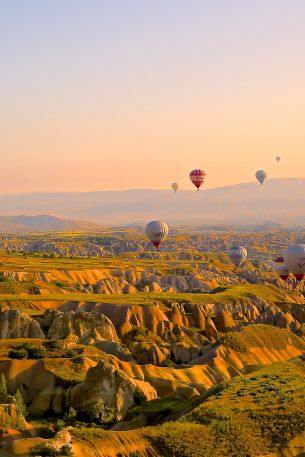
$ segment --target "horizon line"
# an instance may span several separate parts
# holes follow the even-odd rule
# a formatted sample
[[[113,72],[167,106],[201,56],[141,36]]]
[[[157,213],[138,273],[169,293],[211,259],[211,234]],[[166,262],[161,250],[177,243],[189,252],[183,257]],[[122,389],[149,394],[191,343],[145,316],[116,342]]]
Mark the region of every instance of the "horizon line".
[[[116,190],[112,189],[100,190],[86,190],[82,191],[70,190],[51,190],[49,191],[45,190],[5,193],[0,193],[0,197],[13,196],[29,195],[40,194],[70,194],[101,193],[118,193],[122,192],[143,191],[172,191],[169,184],[169,187],[165,188],[132,188]],[[204,187],[200,190],[201,192],[210,191],[218,189],[222,189],[241,185],[258,184],[255,180],[253,181],[241,182],[222,186],[210,187]],[[265,186],[268,182],[273,181],[301,180],[305,180],[305,176],[303,177],[294,177],[272,178],[268,178],[264,184]],[[194,192],[194,188],[179,188],[179,192]]]

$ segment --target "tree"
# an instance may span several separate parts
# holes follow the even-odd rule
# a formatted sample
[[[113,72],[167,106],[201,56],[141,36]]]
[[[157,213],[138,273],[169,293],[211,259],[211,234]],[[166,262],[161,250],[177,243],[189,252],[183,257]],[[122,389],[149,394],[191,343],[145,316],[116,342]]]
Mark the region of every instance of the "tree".
[[[13,402],[16,408],[18,415],[25,417],[26,415],[26,406],[22,395],[19,389],[17,389],[16,393],[13,398]]]
[[[67,423],[71,424],[75,422],[77,414],[74,408],[72,407],[70,407],[68,411],[65,412],[64,417],[64,421]]]
[[[7,388],[6,379],[4,375],[5,374],[1,374],[0,379],[0,403],[7,403],[8,399],[8,393]]]
[[[100,424],[108,424],[114,421],[115,417],[115,413],[114,408],[113,408],[109,405],[105,404],[103,400],[99,399],[96,403],[90,405],[87,410],[87,415],[89,416],[89,420],[93,421]]]

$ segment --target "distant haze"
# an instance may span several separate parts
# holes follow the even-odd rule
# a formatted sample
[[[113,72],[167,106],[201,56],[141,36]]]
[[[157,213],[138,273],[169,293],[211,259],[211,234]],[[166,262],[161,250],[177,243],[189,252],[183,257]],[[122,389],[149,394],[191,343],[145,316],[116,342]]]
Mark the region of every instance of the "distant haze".
[[[262,187],[257,183],[248,183],[201,191],[178,191],[176,195],[172,190],[133,190],[114,192],[63,193],[36,193],[0,196],[0,214],[12,215],[23,214],[31,215],[47,214],[68,219],[79,219],[99,224],[118,225],[133,223],[144,223],[152,219],[163,219],[172,224],[209,224],[218,223],[251,224],[259,224],[270,221],[288,225],[305,223],[305,179],[292,178],[269,180]]]

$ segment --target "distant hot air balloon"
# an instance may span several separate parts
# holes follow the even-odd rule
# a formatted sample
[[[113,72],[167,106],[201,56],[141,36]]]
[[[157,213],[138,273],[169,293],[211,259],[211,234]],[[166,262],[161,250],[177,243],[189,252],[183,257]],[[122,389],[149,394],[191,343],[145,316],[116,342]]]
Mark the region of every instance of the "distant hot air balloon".
[[[285,281],[287,280],[290,274],[289,268],[286,266],[285,261],[283,257],[277,257],[273,262],[274,269],[281,279]]]
[[[145,232],[149,240],[150,240],[157,250],[159,250],[161,244],[166,238],[168,236],[169,230],[168,226],[165,222],[161,221],[152,221],[147,224],[145,228]]]
[[[285,263],[289,269],[298,281],[300,281],[305,278],[305,244],[296,244],[291,246],[284,252],[284,259]]]
[[[171,186],[175,193],[176,193],[179,188],[179,187],[178,183],[174,182]]]
[[[189,174],[191,182],[194,184],[198,191],[202,184],[204,183],[206,174],[203,170],[198,169],[194,169],[196,170],[191,171],[190,176]]]
[[[280,162],[281,158],[280,156],[276,156],[276,161],[279,162]]]
[[[258,172],[257,170],[255,177],[256,175],[256,178],[260,183],[262,185],[267,177],[267,175],[265,171],[263,170],[259,170]]]
[[[247,250],[242,246],[233,245],[229,250],[229,254],[228,252],[229,257],[233,264],[237,267],[241,266],[243,264],[247,257]]]

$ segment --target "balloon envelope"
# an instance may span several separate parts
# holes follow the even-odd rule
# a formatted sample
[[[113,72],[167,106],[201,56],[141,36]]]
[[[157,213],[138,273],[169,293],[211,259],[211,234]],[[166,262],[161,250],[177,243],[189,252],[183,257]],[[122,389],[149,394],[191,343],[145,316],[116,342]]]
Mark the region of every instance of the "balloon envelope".
[[[198,190],[204,182],[205,180],[206,173],[202,170],[200,169],[196,169],[192,171],[191,172],[189,176],[191,181],[197,189]]]
[[[178,183],[174,182],[171,186],[175,193],[176,193],[179,188],[179,187]]]
[[[279,277],[285,281],[287,280],[290,274],[290,270],[289,269],[286,265],[283,257],[277,257],[273,262],[273,266],[275,271],[279,276]]]
[[[152,221],[147,224],[145,228],[145,232],[148,238],[156,248],[158,250],[159,250],[161,243],[165,240],[168,235],[169,231],[168,225],[163,221]]]
[[[258,172],[257,170],[255,177],[256,175],[256,179],[261,183],[259,184],[263,184],[265,180],[267,177],[267,175],[265,171],[263,170],[259,170]]]
[[[237,267],[241,266],[243,264],[247,257],[247,250],[242,246],[233,245],[229,250],[229,254],[228,252],[229,257],[233,264]]]
[[[276,156],[276,161],[279,162],[280,162],[281,158],[280,156]]]
[[[284,260],[286,265],[298,281],[301,281],[305,276],[305,244],[296,244],[291,246],[285,251],[284,256]]]

